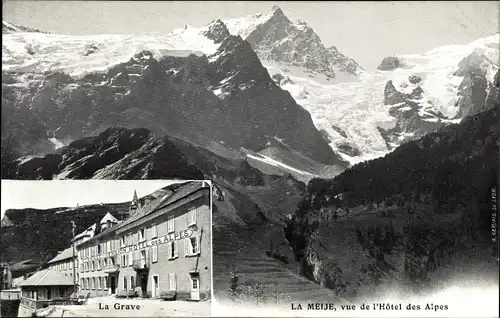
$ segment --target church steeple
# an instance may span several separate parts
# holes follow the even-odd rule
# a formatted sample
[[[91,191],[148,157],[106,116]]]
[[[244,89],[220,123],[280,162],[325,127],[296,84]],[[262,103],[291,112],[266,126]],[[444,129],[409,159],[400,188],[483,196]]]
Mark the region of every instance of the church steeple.
[[[134,191],[133,200],[131,201],[130,208],[130,212],[131,214],[137,210],[140,206],[139,205],[140,203],[135,189]]]

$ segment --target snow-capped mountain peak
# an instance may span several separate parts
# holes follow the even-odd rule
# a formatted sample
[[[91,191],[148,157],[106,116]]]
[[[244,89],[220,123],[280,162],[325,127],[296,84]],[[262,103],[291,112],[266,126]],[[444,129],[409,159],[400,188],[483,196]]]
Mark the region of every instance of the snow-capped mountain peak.
[[[320,38],[308,24],[302,21],[292,22],[278,6],[274,6],[271,11],[265,14],[255,14],[240,18],[225,20],[227,28],[231,34],[238,35],[249,42],[257,53],[264,64],[279,63],[281,69],[296,67],[312,76],[325,76],[327,81],[335,78],[337,73],[343,73],[347,75],[356,77],[362,72],[362,68],[353,60],[346,57],[336,50],[334,55],[330,49],[326,49]]]

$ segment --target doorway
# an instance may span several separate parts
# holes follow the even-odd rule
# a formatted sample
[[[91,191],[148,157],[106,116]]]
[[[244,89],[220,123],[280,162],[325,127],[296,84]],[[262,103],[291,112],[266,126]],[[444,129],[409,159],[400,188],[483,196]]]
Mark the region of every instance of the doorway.
[[[157,275],[153,275],[153,280],[152,297],[155,298],[159,297],[159,276]]]
[[[190,295],[191,300],[195,300],[196,301],[200,300],[200,279],[199,274],[195,273],[197,274],[192,273],[194,274],[191,274],[191,284]]]
[[[116,277],[113,275],[109,277],[110,279],[110,287],[111,293],[113,296],[116,292]]]
[[[140,284],[142,296],[143,298],[147,298],[147,275],[143,275],[145,274],[141,275],[140,276]]]

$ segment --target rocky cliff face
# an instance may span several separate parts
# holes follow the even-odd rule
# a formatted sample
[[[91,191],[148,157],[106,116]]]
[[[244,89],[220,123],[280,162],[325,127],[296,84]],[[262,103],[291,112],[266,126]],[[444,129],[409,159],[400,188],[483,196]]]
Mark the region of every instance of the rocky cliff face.
[[[477,114],[500,104],[500,88],[499,84],[500,72],[498,68],[494,74],[493,78],[487,78],[489,74],[495,71],[490,69],[492,62],[484,55],[475,51],[460,61],[457,69],[454,74],[456,76],[464,77],[458,88],[458,99],[456,105],[458,109],[457,117],[463,117]]]
[[[423,89],[417,84],[420,82],[418,76],[409,76],[408,81],[416,86],[410,93],[403,93],[397,90],[391,80],[387,82],[384,92],[384,104],[390,106],[388,114],[396,119],[396,123],[394,127],[386,130],[381,128],[379,130],[386,140],[389,150],[398,145],[407,141],[421,137],[428,133],[432,132],[445,125],[442,121],[445,117],[441,114],[430,111],[425,111],[423,106],[418,102],[422,99]]]

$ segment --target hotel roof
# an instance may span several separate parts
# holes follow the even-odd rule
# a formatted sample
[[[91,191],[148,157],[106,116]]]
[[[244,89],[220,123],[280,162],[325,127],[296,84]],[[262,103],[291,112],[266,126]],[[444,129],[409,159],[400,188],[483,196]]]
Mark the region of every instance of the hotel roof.
[[[74,248],[70,247],[64,250],[51,260],[48,263],[48,264],[53,263],[64,260],[69,259],[73,257],[73,249]]]
[[[70,286],[74,284],[72,276],[67,276],[60,273],[52,268],[48,268],[50,269],[45,269],[34,273],[31,277],[24,281],[19,283],[19,286]]]
[[[103,236],[107,233],[118,230],[132,223],[141,218],[154,212],[163,207],[173,203],[203,188],[210,188],[210,185],[205,182],[199,181],[189,181],[184,183],[172,185],[162,189],[164,194],[159,196],[159,191],[155,191],[152,195],[146,196],[151,199],[147,201],[140,207],[139,207],[135,213],[131,215],[128,219],[121,222],[111,228],[111,231],[106,231],[102,232],[88,240],[81,243],[79,245],[86,243]]]

